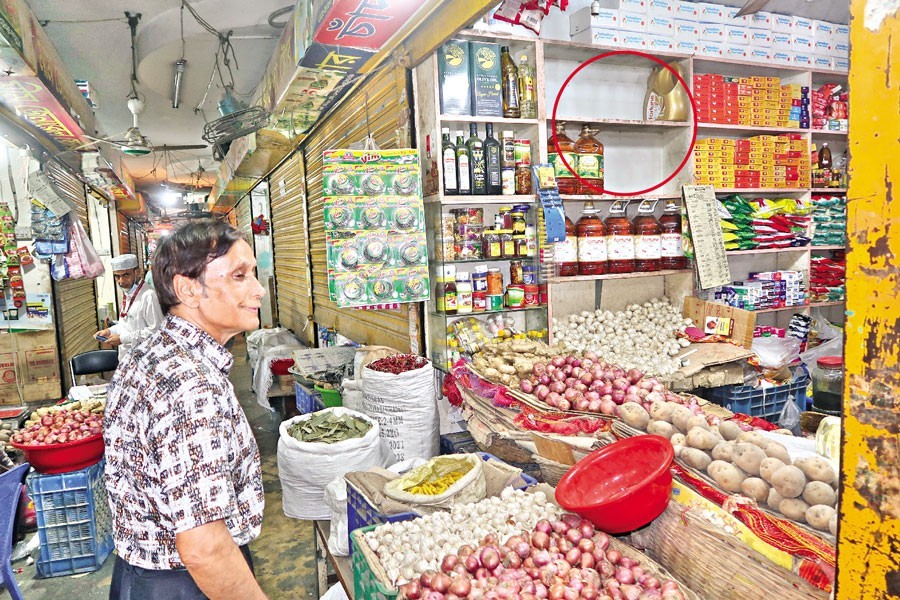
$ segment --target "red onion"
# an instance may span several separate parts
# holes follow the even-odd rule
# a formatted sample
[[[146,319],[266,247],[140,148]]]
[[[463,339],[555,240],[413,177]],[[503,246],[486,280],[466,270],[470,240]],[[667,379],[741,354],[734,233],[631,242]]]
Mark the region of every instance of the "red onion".
[[[643,374],[639,369],[633,368],[627,371],[626,378],[632,383],[636,383],[643,378]]]
[[[537,362],[533,364],[532,371],[533,375],[540,377],[546,373],[546,365],[541,362]]]
[[[588,391],[588,386],[585,384],[579,381],[572,386],[573,388],[582,393]]]
[[[541,532],[549,535],[553,531],[551,522],[546,519],[540,519],[536,524],[534,528],[535,532]]]
[[[673,580],[667,580],[662,583],[661,587],[662,591],[678,590],[679,588],[678,583]]]
[[[490,571],[494,571],[500,563],[500,556],[496,549],[488,547],[481,550],[480,558],[482,565]]]
[[[588,404],[587,410],[591,412],[601,412],[601,408],[602,402],[598,399],[590,400]]]
[[[612,383],[614,389],[623,391],[627,390],[630,385],[627,379],[621,378],[615,378]]]
[[[575,401],[574,406],[575,410],[582,411],[590,411],[590,403],[587,399],[581,398]],[[599,400],[598,403],[599,405]]]
[[[584,353],[584,358],[594,361],[598,361],[598,356],[595,352],[591,351],[588,351]]]
[[[592,374],[588,372],[589,373],[585,373],[581,374],[579,378],[581,382],[587,385],[593,384],[594,378]]]
[[[545,400],[550,392],[549,388],[545,385],[538,385],[535,390],[535,395],[541,400]]]
[[[581,555],[580,565],[582,569],[591,569],[595,566],[596,562],[593,555],[589,552],[583,552]]]
[[[545,550],[549,547],[550,543],[550,539],[548,534],[542,531],[535,531],[531,537],[531,545],[536,548]],[[538,564],[536,552],[534,556],[536,566]]]
[[[608,579],[614,576],[616,570],[614,565],[606,559],[596,560],[596,553],[595,555],[595,568],[600,574],[604,580]]]
[[[558,368],[563,366],[566,364],[566,360],[563,356],[558,356],[551,359],[551,363],[553,366]]]
[[[423,588],[431,588],[432,581],[435,575],[436,575],[436,571],[428,569],[422,573],[419,579],[420,583]]]
[[[672,589],[673,590],[662,591],[662,600],[685,600],[684,594],[680,590]]]
[[[618,389],[614,389],[611,395],[612,400],[617,404],[621,404],[624,402],[625,394],[623,390]]]
[[[624,395],[623,403],[641,403],[641,398],[637,395],[628,393]]]
[[[624,555],[618,562],[619,565],[628,569],[632,569],[638,565],[638,561],[635,560]],[[634,574],[637,576],[637,573]]]
[[[616,571],[615,576],[616,580],[624,584],[631,584],[635,581],[633,572],[629,568],[623,567],[619,567]]]
[[[551,376],[550,375],[545,373],[539,377],[540,384],[544,385],[548,385],[553,381]]]
[[[571,406],[570,402],[564,399],[561,399],[558,405],[558,408],[563,411],[568,411],[571,407]]]
[[[447,554],[443,559],[440,566],[440,570],[444,573],[448,573],[452,572],[458,561],[458,556],[453,554]]]
[[[662,600],[662,595],[661,591],[657,589],[653,589],[645,588],[641,595],[639,596],[639,600]]]
[[[621,586],[621,590],[627,600],[639,600],[640,597],[643,591],[641,587],[637,585],[627,584]]]
[[[556,370],[552,375],[553,379],[561,382],[565,380],[567,376],[565,372],[561,370]]]
[[[564,383],[560,381],[553,381],[549,386],[550,391],[558,394],[564,392],[566,388]]]
[[[597,532],[593,537],[593,541],[596,548],[606,551],[609,546],[609,536],[604,532]]]
[[[574,526],[566,532],[566,538],[574,544],[578,544],[584,536],[579,528]]]
[[[600,402],[600,412],[603,414],[610,415],[614,414],[614,412],[616,405],[614,401],[610,399],[605,399]]]
[[[530,381],[524,379],[520,381],[520,388],[522,392],[529,394],[534,391],[534,384]]]
[[[425,597],[425,600],[446,600],[446,596],[442,593],[438,592],[434,590],[430,590]]]
[[[569,389],[566,389],[563,395],[564,399],[565,399],[571,402],[575,399],[578,394],[578,391],[572,388],[567,388]]]
[[[481,566],[479,559],[475,554],[471,554],[464,559],[464,565],[467,571],[471,573],[475,573]]]
[[[573,367],[571,374],[573,376],[571,377],[580,378],[584,372],[584,370],[579,366],[577,367]]]
[[[618,564],[622,557],[621,552],[614,549],[606,551],[606,556],[609,561],[614,564]]]
[[[565,560],[573,567],[580,566],[582,555],[581,551],[577,547],[573,547],[567,552],[565,556]]]
[[[458,576],[453,579],[449,587],[449,592],[461,598],[468,596],[471,591],[471,583],[468,577],[462,576]]]
[[[645,588],[654,589],[661,589],[661,583],[657,577],[651,575],[645,580],[644,585]]]

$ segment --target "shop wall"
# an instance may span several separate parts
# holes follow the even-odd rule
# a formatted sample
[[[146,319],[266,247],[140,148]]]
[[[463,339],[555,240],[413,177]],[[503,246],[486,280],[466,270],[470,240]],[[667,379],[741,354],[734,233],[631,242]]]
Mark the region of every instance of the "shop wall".
[[[94,280],[89,279],[57,281],[54,286],[55,320],[57,326],[59,349],[63,365],[67,366],[70,358],[82,352],[98,349],[98,343],[92,336],[99,328],[97,313],[97,299]],[[75,207],[73,214],[79,218],[86,232],[90,235],[90,225],[84,187],[78,179],[54,163],[49,162],[47,172],[58,191]],[[62,368],[63,390],[67,390],[72,384],[68,368]]]
[[[360,343],[388,345],[402,351],[418,352],[420,332],[418,313],[419,304],[401,305],[400,309],[379,311],[340,309],[329,300],[323,211],[324,205],[322,178],[323,152],[330,149],[348,148],[350,144],[362,142],[369,131],[382,150],[410,146],[408,126],[410,115],[410,98],[407,91],[408,71],[392,64],[381,70],[346,99],[304,142],[302,150],[306,160],[310,247],[313,287],[314,319],[319,326],[334,327],[341,334]],[[276,265],[278,260],[278,249],[276,244]],[[281,282],[279,277],[279,295],[281,292]]]
[[[275,294],[278,319],[280,325],[289,329],[308,344],[315,345],[314,328],[310,326],[313,312],[312,294],[310,283],[309,244],[308,233],[311,227],[315,228],[315,221],[307,222],[307,198],[304,177],[305,173],[302,154],[297,152],[271,174],[269,181],[269,192],[271,212],[272,250],[271,258],[275,276],[266,284],[269,292]]]

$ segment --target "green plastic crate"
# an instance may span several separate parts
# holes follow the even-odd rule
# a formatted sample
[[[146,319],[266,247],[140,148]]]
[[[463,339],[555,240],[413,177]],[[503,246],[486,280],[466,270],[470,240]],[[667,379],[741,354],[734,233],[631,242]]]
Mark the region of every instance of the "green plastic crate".
[[[378,580],[367,561],[365,553],[358,551],[358,547],[365,542],[362,536],[380,525],[378,524],[354,530],[351,534],[352,554],[352,564],[354,580],[354,597],[369,600],[396,600],[399,591],[387,587]]]

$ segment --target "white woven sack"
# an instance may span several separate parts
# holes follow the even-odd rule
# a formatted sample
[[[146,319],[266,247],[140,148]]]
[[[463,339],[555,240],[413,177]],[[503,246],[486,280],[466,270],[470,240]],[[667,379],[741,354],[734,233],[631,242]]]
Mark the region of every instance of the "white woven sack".
[[[433,496],[422,494],[414,494],[403,490],[399,484],[403,477],[387,483],[383,493],[388,497],[417,507],[417,511],[421,514],[429,514],[439,509],[450,510],[454,505],[477,502],[485,498],[486,490],[486,483],[483,468],[483,460],[476,454],[458,454],[438,457],[434,460],[463,461],[468,462],[472,468],[458,480],[448,487],[446,491],[441,494]],[[454,466],[446,466],[444,471],[456,470]]]
[[[388,467],[397,460],[379,435],[379,426],[377,421],[362,414],[342,407],[324,409],[340,416],[347,414],[366,420],[374,425],[364,436],[332,444],[313,442],[300,442],[289,435],[288,430],[293,423],[311,418],[311,414],[298,416],[280,423],[277,456],[278,469],[283,492],[282,497],[284,514],[292,518],[312,520],[328,520],[331,516],[331,510],[324,501],[324,489],[333,479],[351,471],[364,471],[373,466]]]
[[[398,374],[385,373],[365,367],[363,371],[364,413],[379,421],[380,433],[399,461],[417,458],[429,459],[439,453],[439,419],[436,399],[434,371],[433,365],[429,362],[421,368]]]

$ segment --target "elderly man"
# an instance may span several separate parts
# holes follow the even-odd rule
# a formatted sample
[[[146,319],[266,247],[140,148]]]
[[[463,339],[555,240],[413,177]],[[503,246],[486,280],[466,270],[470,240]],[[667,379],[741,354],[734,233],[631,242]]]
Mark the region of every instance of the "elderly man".
[[[250,600],[266,598],[254,577],[248,543],[259,535],[265,505],[259,451],[253,433],[228,377],[234,359],[224,346],[234,335],[259,328],[258,312],[265,290],[256,279],[254,253],[239,231],[225,223],[206,221],[186,224],[162,240],[154,256],[153,279],[166,318],[157,331],[127,354],[109,385],[104,427],[106,467],[105,481],[113,517],[113,536],[117,555],[110,591],[110,600],[192,600],[227,598]]]
[[[156,293],[145,281],[140,274],[137,257],[133,254],[123,254],[111,260],[113,276],[117,285],[125,292],[118,322],[110,328],[95,332],[94,337],[118,348],[120,361],[128,351],[153,333],[163,320],[163,316]]]

